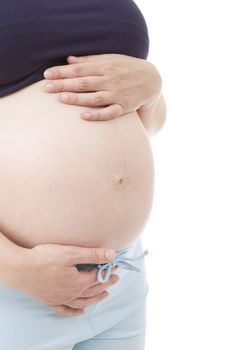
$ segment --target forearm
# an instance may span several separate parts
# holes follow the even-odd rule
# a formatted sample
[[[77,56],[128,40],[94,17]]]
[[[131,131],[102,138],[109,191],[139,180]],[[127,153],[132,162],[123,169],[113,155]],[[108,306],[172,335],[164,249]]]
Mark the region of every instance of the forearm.
[[[140,118],[146,130],[150,137],[153,137],[164,125],[166,120],[166,116],[167,110],[165,100],[163,94],[161,93],[159,98],[157,99],[155,98],[153,102],[148,105],[140,107],[137,111]]]
[[[0,232],[0,283],[2,283],[10,287],[11,285],[11,281],[12,281],[19,276],[20,270],[24,263],[25,253],[28,249],[19,246],[14,243],[8,239],[5,235]]]

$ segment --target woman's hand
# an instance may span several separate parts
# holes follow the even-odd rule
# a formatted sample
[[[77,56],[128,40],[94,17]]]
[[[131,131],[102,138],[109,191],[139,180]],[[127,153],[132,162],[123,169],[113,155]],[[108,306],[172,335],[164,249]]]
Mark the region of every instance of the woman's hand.
[[[24,289],[59,313],[66,315],[78,315],[83,314],[86,307],[107,297],[108,293],[106,289],[117,282],[119,278],[117,275],[112,275],[108,282],[104,284],[98,282],[97,277],[98,270],[94,269],[89,271],[78,271],[75,265],[85,263],[104,263],[112,261],[114,259],[107,259],[105,255],[106,250],[98,248],[85,248],[77,246],[73,246],[49,244],[38,245],[31,249],[31,256],[32,266],[28,267]]]
[[[138,110],[141,107],[149,105],[157,99],[161,93],[162,83],[160,75],[158,71],[153,64],[145,60],[136,58],[130,56],[117,54],[100,54],[80,57],[70,56],[67,59],[69,65],[58,66],[47,69],[44,73],[44,77],[49,79],[48,83],[53,85],[53,90],[45,88],[49,92],[62,92],[59,96],[60,101],[68,104],[91,107],[100,107],[97,109],[91,109],[81,113],[81,118],[89,120],[107,120],[115,118],[127,113]],[[51,72],[51,77],[46,74]]]
[[[8,262],[4,266],[4,272],[1,270],[1,282],[8,287],[18,290],[29,295],[45,304],[58,313],[65,316],[79,315],[83,314],[86,307],[103,299],[108,296],[107,288],[116,283],[120,278],[116,275],[112,275],[107,283],[99,283],[97,279],[97,269],[86,271],[79,271],[75,265],[85,263],[104,263],[111,262],[116,255],[109,259],[105,255],[107,249],[95,248],[85,248],[77,246],[73,246],[53,244],[44,244],[38,245],[30,249],[17,246],[4,238],[7,244],[10,248],[5,254],[5,258]],[[116,271],[116,267],[112,271]]]

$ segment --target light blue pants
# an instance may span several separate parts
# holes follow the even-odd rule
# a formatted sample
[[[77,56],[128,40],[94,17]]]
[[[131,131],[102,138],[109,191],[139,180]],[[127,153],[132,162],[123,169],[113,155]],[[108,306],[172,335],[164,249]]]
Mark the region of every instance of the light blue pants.
[[[143,255],[141,240],[137,239],[124,253],[118,260],[119,269],[115,272],[120,278],[119,282],[108,289],[110,295],[105,299],[85,309],[85,314],[81,316],[63,316],[56,313],[46,305],[21,292],[6,287],[0,284],[0,349],[9,350],[144,350],[146,327],[146,297],[148,293],[148,285],[145,270],[145,264],[144,259],[134,260],[134,258]],[[134,266],[139,272],[126,269],[127,261],[134,261]]]

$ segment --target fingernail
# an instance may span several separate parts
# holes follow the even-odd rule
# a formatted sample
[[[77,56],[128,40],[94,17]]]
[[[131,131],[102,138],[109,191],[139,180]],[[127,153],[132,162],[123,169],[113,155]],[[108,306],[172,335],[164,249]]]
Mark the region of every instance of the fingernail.
[[[49,83],[46,85],[46,90],[51,92],[55,90],[53,89],[55,89],[53,84]]]
[[[105,252],[105,256],[108,260],[112,260],[116,258],[116,254],[114,250],[108,250]]]
[[[44,72],[44,77],[50,79],[54,76],[53,75],[51,71],[47,70]]]
[[[61,94],[60,97],[61,100],[65,102],[68,101],[68,97],[69,98],[67,94]]]

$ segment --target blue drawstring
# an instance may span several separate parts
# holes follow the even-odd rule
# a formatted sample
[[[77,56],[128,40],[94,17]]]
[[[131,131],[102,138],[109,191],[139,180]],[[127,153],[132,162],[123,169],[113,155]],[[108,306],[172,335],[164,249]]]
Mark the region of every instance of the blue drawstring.
[[[131,264],[127,261],[136,261],[141,259],[145,257],[149,253],[148,250],[145,250],[144,253],[139,256],[134,258],[130,258],[124,257],[123,256],[127,250],[128,249],[120,251],[117,255],[117,256],[112,262],[104,264],[98,264],[97,267],[99,269],[98,274],[98,281],[101,283],[105,283],[109,280],[111,273],[112,268],[116,266],[117,265],[121,266],[125,269],[131,270],[139,273],[141,271],[137,267],[132,264]],[[103,277],[102,273],[105,269],[106,271],[105,277]]]

